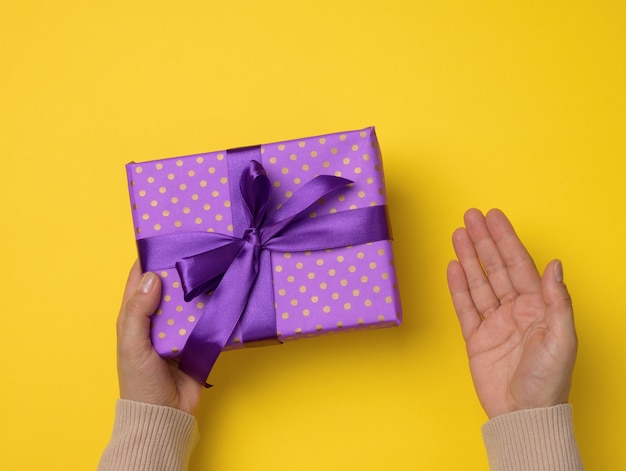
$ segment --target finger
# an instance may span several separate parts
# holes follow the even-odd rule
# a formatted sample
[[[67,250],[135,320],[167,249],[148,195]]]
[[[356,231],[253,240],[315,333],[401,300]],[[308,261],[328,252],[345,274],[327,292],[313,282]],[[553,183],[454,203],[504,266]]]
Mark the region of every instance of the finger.
[[[459,228],[453,234],[452,240],[455,252],[464,272],[470,294],[474,304],[479,313],[483,316],[498,308],[500,303],[492,288],[480,262],[473,243],[465,228]]]
[[[139,261],[137,258],[130,270],[125,287],[116,326],[118,335],[120,335],[120,331],[124,321],[126,304],[139,285],[142,275]]]
[[[157,308],[160,301],[161,287],[160,278],[155,274],[151,272],[147,272],[142,277],[138,287],[130,297],[123,308],[124,314],[121,327],[119,343],[123,346],[140,345],[142,342],[149,341],[150,318]]]
[[[472,299],[467,281],[466,276],[460,263],[453,260],[448,264],[447,275],[448,285],[454,307],[460,324],[463,337],[466,341],[481,323],[481,319]]]
[[[519,294],[530,294],[539,293],[541,288],[540,277],[532,258],[518,237],[513,227],[503,212],[497,209],[491,209],[486,216],[486,223],[489,231],[498,248],[503,260],[513,287]]]
[[[549,263],[544,271],[541,283],[542,292],[544,300],[548,308],[548,317],[546,320],[549,324],[555,326],[558,331],[570,336],[575,342],[575,331],[573,315],[573,310],[571,297],[566,286],[563,281],[563,271],[561,262],[557,259]]]
[[[467,231],[473,243],[480,262],[486,274],[492,289],[500,304],[513,299],[518,296],[514,288],[504,261],[499,249],[491,234],[488,229],[485,216],[477,209],[470,209],[465,214],[464,218]]]

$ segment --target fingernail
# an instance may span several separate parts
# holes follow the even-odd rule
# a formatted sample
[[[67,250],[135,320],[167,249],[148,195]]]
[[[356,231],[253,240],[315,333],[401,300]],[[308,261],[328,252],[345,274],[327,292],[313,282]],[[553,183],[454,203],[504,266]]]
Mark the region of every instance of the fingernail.
[[[138,290],[140,293],[147,294],[151,291],[154,286],[156,280],[156,276],[153,272],[148,272],[143,275]]]
[[[563,278],[564,280],[563,273],[563,269],[562,264],[560,260],[557,260],[555,264],[554,265],[554,270],[555,278],[558,283],[563,283]]]

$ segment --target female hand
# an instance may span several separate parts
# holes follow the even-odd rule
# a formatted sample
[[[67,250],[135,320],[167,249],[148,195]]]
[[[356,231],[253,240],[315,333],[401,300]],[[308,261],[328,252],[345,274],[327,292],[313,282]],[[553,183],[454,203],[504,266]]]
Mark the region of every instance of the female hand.
[[[499,210],[490,210],[486,216],[476,209],[469,209],[465,215],[465,227],[455,230],[452,240],[458,261],[452,261],[448,267],[448,284],[466,345],[473,382],[481,404],[489,418],[522,409],[545,407],[567,402],[577,348],[571,300],[563,280],[562,264],[557,260],[550,261],[541,278],[531,257],[517,236],[506,216]]]
[[[160,301],[161,283],[159,276],[149,272],[142,276],[139,263],[135,262],[129,275],[117,324],[118,354],[118,374],[121,398],[176,408],[193,415],[199,403],[202,387],[187,375],[179,370],[176,361],[162,359],[153,348],[150,338],[150,317],[155,311]]]

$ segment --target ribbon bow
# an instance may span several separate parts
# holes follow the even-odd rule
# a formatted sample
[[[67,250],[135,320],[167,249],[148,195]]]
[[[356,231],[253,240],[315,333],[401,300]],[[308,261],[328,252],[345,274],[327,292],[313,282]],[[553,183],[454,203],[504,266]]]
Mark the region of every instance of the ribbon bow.
[[[299,190],[278,210],[270,211],[271,184],[265,170],[257,160],[251,160],[243,167],[239,184],[240,198],[233,197],[234,214],[237,210],[248,224],[241,237],[205,232],[192,232],[161,235],[138,240],[139,255],[145,272],[175,267],[180,277],[185,299],[187,303],[200,294],[213,291],[180,356],[179,368],[203,385],[213,366],[237,325],[241,326],[243,341],[247,342],[277,337],[270,255],[270,251],[313,251],[390,239],[385,206],[374,206],[309,218],[310,208],[321,198],[352,183],[349,179],[328,175],[318,175]]]

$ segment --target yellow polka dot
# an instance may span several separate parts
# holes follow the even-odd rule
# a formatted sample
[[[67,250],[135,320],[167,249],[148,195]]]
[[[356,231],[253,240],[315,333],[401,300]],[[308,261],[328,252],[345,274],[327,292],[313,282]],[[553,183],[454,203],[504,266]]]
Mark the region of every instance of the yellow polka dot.
[[[171,326],[174,325],[174,319],[171,318],[167,320],[167,324]]]
[[[176,162],[176,166],[181,167],[183,166],[183,161],[181,160],[177,160]]]
[[[226,184],[228,181],[227,177],[221,177],[220,179],[220,183],[222,184]]]
[[[275,268],[275,271],[278,272],[282,272],[283,268],[281,265],[277,265]]]
[[[216,157],[218,161],[220,161],[224,159],[224,154],[221,153],[216,156]]]
[[[290,300],[290,305],[294,307],[296,307],[298,305],[298,301],[297,299],[294,299]]]
[[[345,134],[341,134],[339,137],[340,141],[345,141],[347,137]]]
[[[359,259],[363,259],[365,256],[364,252],[360,251],[357,254],[357,258]]]
[[[291,283],[295,281],[295,277],[291,275],[287,277],[287,281]]]
[[[198,157],[196,158],[196,162],[200,164],[203,163],[204,160],[203,157],[199,156],[201,157]]]
[[[168,217],[170,214],[171,213],[167,210],[163,210],[162,213],[162,214],[164,217]]]
[[[338,321],[336,324],[337,329],[338,328],[342,328],[344,325],[342,321]]]
[[[205,187],[207,186],[207,181],[205,180],[201,180],[200,182],[200,186],[204,188]]]
[[[162,278],[166,278],[168,275],[169,274],[165,271],[162,271],[160,274]]]
[[[227,230],[231,232],[233,232],[234,229],[233,224],[229,224],[227,227]]]
[[[343,279],[340,281],[340,285],[343,287],[347,286],[348,284],[348,283],[347,279]]]
[[[163,164],[161,163],[157,163],[155,166],[155,167],[157,170],[161,170],[163,168]]]
[[[310,152],[310,156],[314,158],[317,157],[318,154],[317,151],[314,150]]]
[[[179,189],[184,191],[185,190],[187,189],[187,185],[183,183],[179,185]]]
[[[360,295],[360,291],[358,289],[354,289],[352,292],[352,294],[354,297],[358,297]]]
[[[177,312],[181,312],[183,311],[183,307],[181,305],[177,305],[175,309],[176,309]]]
[[[357,195],[358,195],[359,198],[364,198],[366,196],[364,191],[359,191]]]
[[[216,214],[215,216],[215,220],[218,221],[222,221],[223,217],[221,214]]]
[[[281,315],[282,319],[289,319],[289,313],[287,312],[283,312]]]
[[[167,335],[163,332],[159,332],[158,334],[158,338],[160,339],[164,339],[166,336]]]
[[[312,303],[316,303],[319,302],[319,297],[314,295],[310,298]]]
[[[173,197],[170,199],[171,203],[176,204],[177,204],[179,200],[177,197]]]
[[[325,313],[330,313],[331,311],[331,310],[330,306],[324,306],[322,310]]]
[[[335,276],[336,272],[336,270],[334,269],[329,269],[328,271],[328,275],[331,276]]]
[[[187,318],[188,322],[192,323],[195,322],[196,319],[195,316],[191,315],[190,314]]]
[[[303,316],[307,317],[308,316],[310,315],[310,310],[308,309],[304,309],[302,312]]]
[[[332,292],[331,298],[334,300],[338,300],[339,298],[339,293],[335,292],[333,294]]]
[[[324,144],[326,143],[326,139],[322,137],[323,138],[319,138],[319,142],[320,144]]]
[[[295,178],[294,178],[293,182],[295,183],[293,184],[299,185],[301,183],[301,179],[297,177]]]
[[[180,287],[180,283],[176,281],[172,283],[172,287],[174,288],[178,288]]]
[[[345,197],[346,199],[345,195],[339,195],[338,200],[341,202],[345,201]]]
[[[191,211],[192,210],[188,207],[184,207],[183,209],[183,213],[185,214],[189,214]]]
[[[315,274],[314,272],[310,272],[307,274],[307,278],[311,280],[315,278]]]
[[[203,208],[206,212],[207,211],[211,209],[211,205],[207,203],[206,202],[203,206]]]
[[[144,190],[140,190],[139,192],[139,196],[144,197],[146,195],[146,191]]]
[[[174,224],[175,227],[180,227],[182,226],[182,222],[180,221],[175,221]]]
[[[352,151],[357,151],[358,149],[358,145],[355,144],[351,146]]]
[[[371,269],[375,269],[377,265],[376,262],[370,262],[369,267]]]
[[[158,231],[161,229],[161,225],[159,224],[155,224],[154,227],[155,230]]]
[[[381,289],[380,286],[374,286],[372,289],[373,292],[375,293],[379,293]]]
[[[208,173],[213,174],[216,172],[216,171],[215,167],[212,166],[208,168]]]
[[[196,307],[199,309],[203,309],[204,307],[204,303],[202,302],[198,302],[197,304],[196,302]]]
[[[342,172],[340,171],[335,171],[334,174],[335,176],[340,177],[342,176]]]
[[[303,267],[303,263],[301,262],[297,262],[296,264],[296,268],[298,269],[302,269]]]
[[[378,250],[377,253],[377,254],[381,256],[385,254],[384,248],[383,250],[382,248]]]
[[[287,198],[291,198],[293,196],[293,192],[291,191],[287,191],[286,190],[285,195]]]
[[[271,165],[272,164],[275,164],[277,161],[276,157],[270,157],[269,161]]]
[[[342,160],[343,164],[348,165],[350,164],[350,158],[346,157]]]
[[[183,336],[186,335],[187,332],[186,329],[180,329],[179,331],[179,335]]]
[[[137,174],[141,174],[143,171],[142,167],[139,167],[139,166],[135,168],[135,171]]]
[[[387,272],[383,272],[381,275],[381,277],[383,280],[387,280],[389,278],[389,274]]]
[[[233,343],[237,344],[241,343],[241,339],[237,337],[233,339]]]
[[[144,220],[148,220],[150,216],[149,215],[148,213],[144,213],[143,215],[142,213],[142,219]]]
[[[387,304],[391,304],[392,302],[393,301],[391,296],[387,296],[385,297],[385,301]]]
[[[286,290],[282,288],[280,290],[279,288],[278,294],[281,296],[285,296],[286,294]]]
[[[285,149],[285,145],[284,144],[280,144],[279,146],[278,144],[278,149],[279,151],[283,151]]]
[[[322,165],[324,168],[328,168],[330,166],[330,162],[328,161],[324,161],[322,164]]]
[[[299,292],[304,293],[307,291],[307,287],[305,285],[301,285],[299,288]]]
[[[200,224],[202,223],[202,219],[200,217],[196,217],[198,218],[195,218],[195,222],[196,224]]]
[[[171,353],[178,353],[179,351],[180,350],[176,347],[173,347],[171,351],[173,352]]]
[[[291,258],[292,254],[289,252],[285,252],[283,255],[284,258],[287,259]]]
[[[197,194],[192,194],[192,200],[197,201],[199,199],[199,195]]]
[[[297,160],[297,156],[296,154],[292,154],[289,156],[290,160],[294,161]]]
[[[310,251],[306,251],[304,252],[306,256],[309,256],[313,253]]]
[[[323,330],[323,326],[321,324],[317,324],[315,328],[317,332],[318,331],[322,331]]]
[[[301,334],[302,333],[302,329],[298,327],[299,328],[296,328],[294,332],[297,334]]]
[[[362,173],[362,169],[360,167],[356,167],[354,170],[355,175],[356,174],[360,174]]]
[[[324,260],[322,259],[317,259],[316,261],[316,265],[318,266],[322,266],[324,264]]]
[[[361,131],[359,135],[363,138],[367,136],[367,132],[365,131]]]
[[[218,192],[220,191],[214,190],[211,193],[211,195],[214,197],[218,197],[220,193]]]
[[[356,272],[356,267],[354,265],[350,265],[349,267],[349,271],[352,273]]]
[[[335,208],[331,208],[329,211],[329,213],[333,214],[337,212],[337,209]]]
[[[366,299],[364,303],[365,306],[367,307],[371,307],[372,303],[373,302],[369,299]]]
[[[319,288],[323,290],[327,289],[328,286],[326,282],[322,282],[321,284],[320,282]]]
[[[365,161],[369,161],[370,159],[370,158],[369,154],[364,154],[363,156],[363,160]]]
[[[302,166],[302,170],[307,171],[308,171],[310,167],[309,166],[308,164],[303,164]]]
[[[274,181],[273,184],[274,187],[276,188],[280,187],[281,184],[280,181]]]
[[[170,172],[167,176],[168,180],[174,180],[175,178],[175,174],[171,173]]]
[[[377,319],[379,320],[377,321],[384,321],[385,319],[384,315],[379,315]]]
[[[306,143],[305,141],[299,141],[298,144],[299,147],[301,148],[305,147]]]

